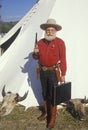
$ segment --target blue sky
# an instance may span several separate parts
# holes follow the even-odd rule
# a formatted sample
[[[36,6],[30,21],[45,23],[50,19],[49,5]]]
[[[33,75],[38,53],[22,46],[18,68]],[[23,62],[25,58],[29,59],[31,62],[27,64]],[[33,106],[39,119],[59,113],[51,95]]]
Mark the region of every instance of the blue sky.
[[[32,7],[37,1],[38,0],[0,0],[0,2],[2,5],[2,7],[0,11],[1,14],[0,14],[3,21],[15,21],[21,19]]]

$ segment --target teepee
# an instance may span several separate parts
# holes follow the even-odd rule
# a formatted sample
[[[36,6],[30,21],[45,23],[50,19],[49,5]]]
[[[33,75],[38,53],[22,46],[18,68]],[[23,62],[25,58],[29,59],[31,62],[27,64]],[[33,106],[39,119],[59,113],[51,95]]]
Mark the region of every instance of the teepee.
[[[34,46],[35,41],[35,37],[36,31],[38,34],[38,39],[39,39],[43,36],[43,32],[40,28],[40,24],[46,22],[47,18],[52,18],[56,19],[57,23],[61,25],[62,25],[62,29],[57,35],[65,41],[67,53],[67,70],[66,81],[71,81],[72,83],[72,98],[77,98],[75,97],[81,98],[79,97],[84,98],[84,96],[88,96],[87,80],[88,66],[87,57],[88,53],[87,49],[88,45],[88,40],[87,36],[88,32],[87,25],[88,21],[88,17],[87,13],[88,11],[87,4],[88,6],[88,0],[56,0],[39,0],[25,16],[7,33],[4,37],[0,39],[0,46],[3,51],[4,49],[4,52],[2,56],[0,56],[0,101],[2,101],[2,96],[1,94],[3,86],[6,85],[6,91],[18,92],[21,96],[28,90],[29,92],[27,98],[23,101],[19,103],[23,105],[27,108],[31,106],[36,106],[41,105],[43,101],[42,96],[40,80],[37,77],[36,71],[37,63],[32,57],[32,54]]]

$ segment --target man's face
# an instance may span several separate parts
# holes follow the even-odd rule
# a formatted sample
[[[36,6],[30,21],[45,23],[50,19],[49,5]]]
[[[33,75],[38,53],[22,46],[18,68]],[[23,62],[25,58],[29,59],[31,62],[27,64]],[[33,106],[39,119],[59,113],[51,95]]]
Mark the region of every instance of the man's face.
[[[52,27],[48,27],[45,32],[46,32],[47,36],[52,36],[56,34],[56,29]]]
[[[55,39],[56,35],[56,31],[57,32],[55,28],[51,27],[48,27],[45,31],[45,39],[49,41],[50,41],[54,39]]]

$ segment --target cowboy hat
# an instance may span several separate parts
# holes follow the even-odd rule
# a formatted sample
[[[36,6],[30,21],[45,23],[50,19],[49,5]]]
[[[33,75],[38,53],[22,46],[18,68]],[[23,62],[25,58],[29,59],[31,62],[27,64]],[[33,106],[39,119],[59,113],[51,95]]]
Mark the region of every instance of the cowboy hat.
[[[40,25],[40,28],[44,30],[45,30],[49,27],[53,27],[58,31],[62,29],[62,27],[60,25],[56,24],[56,23],[55,19],[48,19],[46,23]]]

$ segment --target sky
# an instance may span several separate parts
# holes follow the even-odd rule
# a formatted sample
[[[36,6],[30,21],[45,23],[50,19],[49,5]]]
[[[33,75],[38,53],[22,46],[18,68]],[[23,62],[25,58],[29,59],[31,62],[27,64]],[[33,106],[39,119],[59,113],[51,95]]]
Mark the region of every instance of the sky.
[[[0,0],[0,3],[2,6],[0,9],[1,20],[4,21],[8,21],[8,22],[20,20],[33,6],[37,1],[38,0]]]

